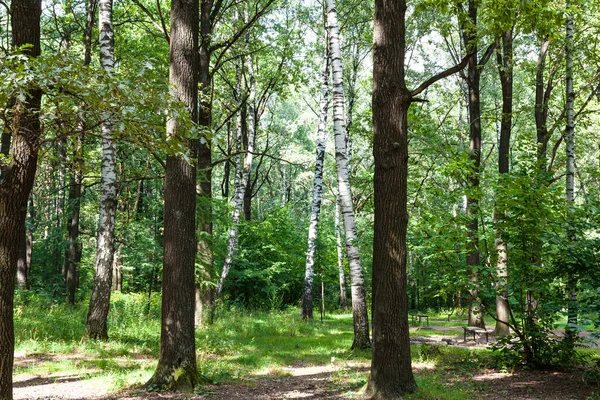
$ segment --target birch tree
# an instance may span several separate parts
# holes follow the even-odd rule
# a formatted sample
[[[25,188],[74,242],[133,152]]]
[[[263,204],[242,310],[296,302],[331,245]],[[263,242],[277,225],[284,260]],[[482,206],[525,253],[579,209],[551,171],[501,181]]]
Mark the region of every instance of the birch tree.
[[[323,175],[325,151],[325,138],[327,123],[327,116],[329,104],[329,53],[326,45],[324,54],[319,107],[319,121],[317,135],[316,156],[315,169],[313,181],[313,194],[308,234],[308,239],[303,292],[302,301],[302,319],[313,319],[313,289],[316,242],[318,235],[318,226],[322,199],[323,185]]]
[[[574,120],[575,116],[574,109],[575,95],[573,79],[574,28],[572,4],[570,0],[566,2],[566,22],[565,53],[566,113],[566,125],[565,134],[566,156],[566,184],[565,188],[568,216],[572,219],[575,198],[574,191],[575,169]],[[573,271],[568,271],[567,278],[568,304],[568,311],[566,331],[567,338],[573,341],[574,337],[577,333],[578,308],[577,299],[577,277]],[[567,241],[571,243],[575,242],[575,235],[572,228],[567,228]]]
[[[112,136],[112,124],[109,115],[105,115],[101,126],[102,150],[100,207],[97,242],[94,283],[87,316],[85,334],[86,338],[108,340],[107,320],[110,302],[112,271],[114,252],[114,230],[116,211],[116,145]],[[113,0],[99,0],[99,32],[100,64],[107,74],[111,74],[115,64],[114,55],[113,9]]]
[[[224,287],[224,283],[231,268],[234,257],[237,251],[239,223],[249,179],[253,159],[255,132],[255,109],[256,87],[251,52],[249,51],[245,61],[247,69],[247,85],[249,89],[248,100],[243,100],[239,87],[241,84],[241,66],[237,70],[238,79],[238,88],[237,92],[238,102],[247,101],[247,119],[246,123],[248,132],[247,143],[247,148],[237,154],[234,205],[231,230],[230,229],[226,256],[217,288],[216,297],[220,298]],[[241,110],[238,114],[237,133],[238,144],[241,151],[242,138],[242,117]],[[246,45],[249,50],[249,38],[247,34],[246,39]]]
[[[337,172],[338,190],[340,198],[342,219],[344,226],[346,245],[346,251],[350,270],[354,332],[354,339],[352,348],[366,348],[370,346],[370,336],[363,274],[357,242],[357,236],[353,210],[352,197],[349,179],[347,153],[346,155],[345,100],[343,85],[343,76],[339,30],[334,0],[327,0],[327,27],[328,43],[332,69],[333,109],[333,116],[335,143],[335,153]]]

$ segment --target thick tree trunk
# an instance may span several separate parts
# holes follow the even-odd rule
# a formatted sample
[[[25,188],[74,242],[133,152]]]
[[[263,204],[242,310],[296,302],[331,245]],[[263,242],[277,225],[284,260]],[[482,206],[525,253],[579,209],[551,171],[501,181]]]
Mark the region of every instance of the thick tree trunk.
[[[42,94],[41,90],[30,90],[24,101],[15,105],[11,123],[12,139],[11,161],[6,168],[0,184],[0,400],[12,400],[12,378],[14,355],[14,336],[13,313],[15,278],[20,245],[25,227],[28,200],[34,182],[37,165],[38,143],[41,132],[39,116]],[[11,23],[13,46],[18,47],[28,44],[32,46],[25,50],[25,54],[34,57],[40,55],[40,32],[41,0],[13,0],[11,4]]]
[[[339,199],[336,200],[335,223],[336,240],[337,254],[338,268],[339,280],[339,288],[340,308],[341,306],[346,313],[348,309],[346,294],[346,281],[344,269],[343,252],[343,247],[341,231],[340,220],[340,216],[341,212],[340,208]]]
[[[408,221],[407,202],[408,154],[408,134],[407,117],[412,98],[405,82],[404,58],[405,52],[405,22],[406,4],[404,0],[398,1],[375,0],[375,22],[373,58],[373,124],[374,134],[373,151],[375,162],[374,190],[375,218],[373,253],[373,272],[372,281],[373,343],[371,373],[367,389],[372,398],[380,400],[399,399],[405,394],[414,392],[417,388],[412,372],[410,350],[407,299],[406,293],[407,275],[406,231]]]
[[[575,98],[573,78],[573,58],[574,36],[574,24],[571,10],[567,11],[566,28],[566,44],[565,48],[566,70],[565,76],[566,82],[566,126],[565,133],[566,155],[566,184],[565,191],[568,211],[570,216],[573,216],[574,200],[575,155],[574,134],[574,102]],[[568,305],[568,319],[566,329],[566,337],[572,341],[577,333],[578,315],[577,284],[577,278],[575,272],[570,270],[567,277]],[[567,240],[571,243],[575,242],[576,238],[572,228],[567,227]],[[567,7],[572,6],[571,2],[567,0]]]
[[[27,289],[28,285],[28,273],[29,267],[27,261],[27,234],[26,229],[23,229],[19,250],[19,257],[17,263],[17,280],[18,288],[21,290]]]
[[[502,93],[502,114],[498,152],[498,165],[499,181],[498,190],[504,190],[506,178],[510,167],[509,162],[510,140],[512,126],[513,72],[513,33],[511,28],[502,34],[502,45],[497,57]],[[496,290],[496,323],[494,332],[495,336],[505,336],[509,334],[509,328],[508,324],[510,313],[508,299],[508,289],[507,285],[508,273],[508,266],[507,261],[508,249],[504,230],[505,220],[504,205],[497,203],[503,200],[496,200],[494,213],[495,233],[495,247],[497,255],[496,271],[497,275]],[[503,199],[501,194],[497,199]]]
[[[305,269],[305,275],[302,300],[302,310],[301,314],[303,319],[313,319],[313,307],[314,271],[316,244],[318,233],[319,215],[320,217],[323,186],[323,176],[325,149],[325,139],[327,123],[327,115],[329,103],[329,53],[326,46],[323,62],[323,66],[321,87],[318,130],[317,134],[316,159],[313,183],[313,193],[310,222],[309,221],[307,251]]]
[[[363,274],[357,241],[357,237],[347,163],[346,144],[345,113],[344,114],[345,100],[343,86],[343,76],[339,30],[334,0],[327,0],[327,29],[333,77],[332,81],[333,97],[333,116],[335,140],[335,151],[337,172],[338,188],[341,204],[342,218],[344,225],[346,248],[350,272],[354,329],[354,339],[352,348],[366,348],[370,347],[369,325]]]
[[[197,381],[195,342],[195,258],[197,250],[195,238],[196,188],[196,166],[187,162],[183,157],[167,155],[165,181],[163,282],[162,287],[162,311],[160,353],[157,369],[148,384],[173,390],[181,390],[192,391]],[[172,96],[186,104],[192,121],[197,123],[198,115],[198,50],[199,5],[198,0],[172,0],[171,5],[171,22],[169,82],[172,88]],[[169,119],[167,123],[167,135],[171,138],[177,138],[183,128],[177,120]]]
[[[101,127],[102,141],[101,190],[94,283],[86,323],[85,334],[86,338],[108,340],[108,332],[107,321],[110,303],[110,297],[112,282],[112,270],[114,254],[114,229],[116,213],[116,145],[112,136],[112,124],[106,115]],[[114,38],[112,18],[113,10],[112,0],[99,0],[100,62],[106,73],[111,73],[114,66]]]
[[[217,300],[222,294],[224,284],[233,262],[233,258],[237,252],[238,238],[238,233],[240,218],[242,212],[245,195],[248,186],[253,157],[255,136],[254,105],[256,94],[256,89],[252,57],[248,55],[245,62],[247,69],[249,95],[247,101],[246,125],[247,131],[247,147],[242,150],[243,154],[243,164],[242,161],[242,154],[238,154],[238,159],[236,165],[236,172],[234,204],[232,227],[229,233],[227,252],[223,267],[217,288],[216,295]],[[240,114],[240,120],[238,126],[238,146],[243,145],[242,125],[244,122]],[[241,91],[238,88],[238,101],[242,101]],[[246,44],[249,49],[249,38],[246,36]],[[241,75],[238,79],[241,81]]]

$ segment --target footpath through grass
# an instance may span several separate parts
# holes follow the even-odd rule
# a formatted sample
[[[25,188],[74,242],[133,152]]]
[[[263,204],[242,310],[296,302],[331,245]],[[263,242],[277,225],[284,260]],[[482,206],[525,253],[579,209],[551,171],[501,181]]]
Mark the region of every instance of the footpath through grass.
[[[145,295],[113,293],[109,324],[110,342],[82,341],[88,302],[83,302],[73,307],[35,296],[20,293],[17,299],[15,314],[16,346],[16,360],[15,373],[37,376],[72,375],[99,381],[103,386],[115,391],[145,383],[154,371],[159,353],[160,326],[159,297],[154,297],[149,305]],[[367,382],[370,351],[351,351],[353,330],[351,314],[329,314],[323,322],[299,320],[298,310],[290,310],[270,313],[235,310],[220,313],[213,324],[196,331],[199,372],[206,383],[244,385],[250,380],[276,375],[283,379],[288,372],[283,368],[294,366],[332,365],[339,368],[332,376],[332,383],[350,397],[355,397]],[[412,399],[462,399],[473,398],[473,393],[482,390],[469,381],[471,372],[482,367],[490,355],[484,352],[453,348],[430,348],[426,346],[416,346],[411,349],[420,393],[406,397]]]

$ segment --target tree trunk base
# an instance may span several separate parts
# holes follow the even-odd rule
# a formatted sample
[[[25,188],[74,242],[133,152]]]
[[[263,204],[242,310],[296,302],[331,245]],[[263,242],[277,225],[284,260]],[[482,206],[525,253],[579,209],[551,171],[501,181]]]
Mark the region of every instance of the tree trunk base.
[[[145,384],[145,388],[155,390],[159,390],[188,393],[192,392],[199,378],[198,374],[194,367],[191,365],[192,363],[187,362],[182,364],[178,367],[170,367],[158,366],[156,371],[149,381]]]

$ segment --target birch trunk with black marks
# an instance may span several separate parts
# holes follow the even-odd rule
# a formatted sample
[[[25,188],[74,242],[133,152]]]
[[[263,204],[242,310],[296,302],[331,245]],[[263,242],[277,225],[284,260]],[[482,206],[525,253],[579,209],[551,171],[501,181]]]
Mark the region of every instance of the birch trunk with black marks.
[[[498,51],[497,60],[501,85],[502,97],[502,113],[498,151],[498,166],[499,180],[498,191],[504,189],[510,166],[509,162],[510,140],[512,127],[513,89],[513,32],[510,28],[502,34],[501,41],[501,47]],[[494,213],[495,233],[495,247],[497,255],[496,272],[497,276],[496,287],[496,323],[493,335],[500,336],[505,336],[509,334],[509,328],[508,324],[510,313],[508,298],[508,266],[507,262],[508,250],[504,229],[506,216],[502,202],[503,195],[498,195],[496,200]]]
[[[574,191],[575,165],[574,106],[575,96],[573,78],[574,25],[572,12],[569,8],[573,5],[567,0],[566,35],[565,53],[566,65],[565,77],[566,83],[566,125],[565,134],[566,156],[566,185],[565,189],[568,213],[569,217],[573,217],[574,202],[575,198]],[[568,305],[567,316],[566,337],[572,341],[577,334],[578,315],[577,282],[577,277],[575,271],[569,270],[567,276]],[[569,226],[567,229],[567,239],[570,244],[574,243],[576,239],[574,230]]]
[[[344,226],[346,245],[346,251],[350,270],[354,331],[354,340],[351,348],[370,348],[370,335],[363,273],[358,249],[356,229],[353,210],[352,197],[349,179],[346,147],[345,112],[344,114],[345,100],[343,85],[343,76],[339,30],[334,0],[327,0],[327,20],[326,25],[333,77],[332,82],[333,96],[333,115],[335,142],[335,154],[337,170],[338,192],[340,197],[342,217]]]
[[[17,262],[19,256],[21,241],[24,234],[28,200],[34,183],[37,166],[39,143],[41,132],[39,113],[42,96],[41,90],[32,88],[27,94],[24,101],[17,101],[13,109],[10,125],[12,138],[11,160],[3,171],[2,180],[0,180],[0,400],[12,400],[14,349],[14,331],[13,312]],[[11,4],[11,16],[12,40],[15,47],[31,45],[22,52],[32,58],[41,54],[40,35],[41,0],[13,0]]]
[[[101,127],[102,143],[102,156],[101,173],[100,206],[97,241],[94,283],[87,316],[85,331],[85,337],[92,339],[108,340],[107,322],[109,310],[112,281],[112,269],[114,253],[114,230],[116,211],[116,146],[112,133],[112,123],[106,114]],[[99,0],[99,36],[100,64],[109,75],[114,67],[114,36],[112,19],[113,15],[113,0]]]
[[[255,108],[256,88],[251,51],[246,57],[245,63],[247,68],[246,75],[248,81],[246,85],[249,91],[247,102],[246,122],[247,132],[247,147],[239,152],[236,163],[236,175],[235,184],[234,207],[232,221],[232,226],[229,233],[227,252],[219,281],[217,287],[216,296],[217,300],[222,294],[225,282],[232,265],[233,259],[237,253],[238,239],[238,232],[240,219],[243,209],[244,198],[248,185],[252,164],[254,148],[255,132]],[[238,127],[238,145],[243,145],[242,134],[242,120],[240,111]],[[240,88],[238,90],[238,101],[243,101]],[[247,34],[246,39],[246,45],[249,50],[249,37]],[[241,75],[238,79],[239,85],[241,82]]]
[[[197,250],[195,237],[196,221],[196,165],[178,155],[168,154],[166,163],[164,197],[164,247],[163,264],[161,333],[159,361],[155,373],[146,385],[174,390],[191,391],[197,383],[198,375],[196,366],[195,333],[195,262]],[[198,0],[172,0],[171,5],[171,22],[169,80],[172,98],[186,104],[190,119],[194,124],[198,119],[198,86],[199,4]],[[184,136],[183,131],[187,125],[169,117],[166,128],[167,136],[173,139]],[[193,156],[195,147],[192,143],[185,143]]]
[[[325,149],[325,138],[327,123],[327,115],[329,103],[329,53],[326,44],[324,53],[319,110],[319,120],[317,136],[316,155],[316,159],[313,183],[313,196],[311,210],[311,215],[309,224],[307,250],[305,269],[305,274],[302,301],[302,319],[313,319],[313,300],[314,278],[314,271],[316,244],[318,233],[319,215],[320,217],[323,187],[323,176]]]

